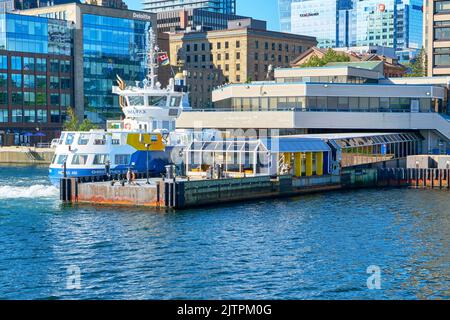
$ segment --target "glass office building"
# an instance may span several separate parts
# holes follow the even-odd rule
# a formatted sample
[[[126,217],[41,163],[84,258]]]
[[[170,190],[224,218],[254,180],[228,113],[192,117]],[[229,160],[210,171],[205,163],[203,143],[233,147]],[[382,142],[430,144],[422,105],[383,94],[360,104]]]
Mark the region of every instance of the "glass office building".
[[[152,26],[151,22],[90,14],[83,14],[83,56],[85,111],[96,113],[105,118],[118,118],[121,113],[117,95],[113,95],[111,89],[118,75],[132,85],[136,81],[140,81],[145,78],[146,68],[145,59],[147,35]]]
[[[112,95],[112,86],[116,85],[117,75],[130,85],[134,85],[136,81],[142,81],[145,77],[147,71],[146,56],[146,45],[149,29],[156,25],[156,14],[139,11],[127,10],[94,5],[75,3],[65,4],[27,10],[22,14],[50,17],[61,17],[73,23],[75,27],[74,38],[74,80],[75,84],[74,95],[75,111],[79,117],[86,117],[100,125],[105,125],[105,120],[121,118],[122,114],[117,95]]]
[[[280,27],[285,31],[299,34],[317,36],[320,47],[345,47],[382,46],[395,48],[398,54],[403,56],[401,60],[408,60],[412,57],[412,53],[416,53],[422,46],[422,27],[423,21],[422,0],[319,0],[279,0]]]
[[[46,136],[45,140],[55,137],[59,134],[67,108],[73,104],[73,60],[72,56],[73,42],[73,30],[70,22],[39,17],[19,15],[7,13],[8,14],[0,14],[0,139],[2,144],[18,144],[30,142],[29,133],[38,130]]]
[[[236,0],[142,0],[143,7],[145,11],[153,12],[157,13],[176,10],[182,10],[202,8],[214,12],[228,14],[236,14]]]

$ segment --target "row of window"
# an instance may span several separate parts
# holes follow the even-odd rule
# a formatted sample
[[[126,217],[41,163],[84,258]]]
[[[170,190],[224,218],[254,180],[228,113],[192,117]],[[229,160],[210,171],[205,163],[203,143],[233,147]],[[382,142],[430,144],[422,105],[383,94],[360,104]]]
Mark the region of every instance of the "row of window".
[[[36,109],[38,110],[30,109],[15,109],[11,110],[11,115],[9,116],[8,109],[0,109],[0,123],[6,123],[10,122],[15,123],[48,123],[48,119],[52,123],[60,123],[65,121],[65,114],[62,116],[59,110],[52,110],[48,113],[47,109]]]
[[[12,88],[19,89],[36,89],[45,91],[47,88],[47,75],[17,74],[11,74],[10,76]],[[50,76],[49,81],[49,88],[55,90],[67,90],[71,89],[71,82],[70,78],[66,77]],[[8,73],[0,73],[0,88],[8,88]]]
[[[379,82],[375,79],[371,79],[355,76],[306,76],[304,77],[285,77],[277,78],[275,82],[282,83],[292,83],[303,82],[308,83],[306,82],[313,83],[343,83],[354,84],[375,83]]]
[[[292,45],[272,42],[270,43],[266,41],[264,44],[264,50],[280,51],[291,52],[296,53],[300,53],[304,50],[302,46],[298,46]],[[188,52],[207,51],[211,51],[215,48],[213,43],[196,43],[192,44],[185,44],[185,51]],[[230,41],[225,41],[222,47],[222,42],[216,42],[215,46],[217,50],[226,49],[230,48]],[[235,48],[241,48],[241,41],[236,39],[235,44]],[[256,49],[260,49],[260,44],[259,40],[255,40],[254,44]]]
[[[110,156],[107,154],[76,154],[72,156],[71,165],[86,165],[91,163],[94,165],[104,165],[110,161]],[[110,163],[113,165],[128,165],[130,161],[131,157],[129,154],[118,154],[114,156],[114,163]],[[54,157],[52,163],[60,165],[64,164],[68,159],[68,155],[64,154],[59,155]]]
[[[450,48],[435,48],[434,51],[434,66],[437,67],[450,67]]]
[[[315,96],[311,97],[275,97],[235,98],[223,100],[215,103],[215,108],[222,109],[230,109],[238,111],[254,111],[299,109],[303,110],[342,111],[379,112],[433,112],[434,99],[428,98],[423,98],[417,99],[413,98],[393,97],[336,97]],[[442,106],[442,101],[438,99],[438,106]]]
[[[71,95],[67,94],[49,93],[50,100],[48,104],[47,97],[47,93],[43,92],[10,92],[11,101],[11,105],[16,106],[45,106],[49,105],[52,106],[56,106],[69,107],[71,104]],[[8,92],[4,91],[0,91],[0,105],[9,105]]]
[[[10,56],[10,62],[11,70],[33,72],[47,72],[47,59],[45,58],[26,57],[18,56]],[[67,60],[50,59],[48,62],[49,66],[49,71],[52,73],[71,73],[71,61]],[[8,55],[0,55],[0,69],[8,69]]]

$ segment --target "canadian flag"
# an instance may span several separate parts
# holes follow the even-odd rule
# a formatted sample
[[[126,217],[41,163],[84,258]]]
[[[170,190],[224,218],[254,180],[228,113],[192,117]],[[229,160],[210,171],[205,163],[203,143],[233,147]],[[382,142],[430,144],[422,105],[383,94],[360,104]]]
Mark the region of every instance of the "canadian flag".
[[[160,53],[158,56],[158,60],[162,65],[166,65],[170,63],[170,61],[169,57],[167,53]]]

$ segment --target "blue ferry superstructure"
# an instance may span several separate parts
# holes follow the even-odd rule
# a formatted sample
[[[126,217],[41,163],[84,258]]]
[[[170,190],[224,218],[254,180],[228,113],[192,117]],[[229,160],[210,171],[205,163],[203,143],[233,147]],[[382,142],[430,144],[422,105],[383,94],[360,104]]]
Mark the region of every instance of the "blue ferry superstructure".
[[[88,132],[78,132],[64,131],[56,142],[55,154],[49,169],[49,177],[54,184],[58,185],[60,177],[85,177],[102,176],[106,174],[108,169],[110,174],[125,174],[130,167],[135,173],[149,173],[156,176],[163,172],[165,165],[173,162],[175,157],[179,157],[182,148],[196,137],[192,130],[175,130],[175,121],[180,115],[183,109],[190,109],[185,84],[184,75],[180,73],[171,79],[167,88],[162,88],[157,79],[156,70],[158,66],[157,56],[158,52],[152,30],[149,37],[148,67],[149,71],[146,79],[134,86],[127,86],[121,78],[117,77],[118,86],[112,88],[113,93],[118,94],[124,116],[124,120],[108,121],[106,130],[92,130]],[[197,139],[204,140],[206,135],[202,132]]]

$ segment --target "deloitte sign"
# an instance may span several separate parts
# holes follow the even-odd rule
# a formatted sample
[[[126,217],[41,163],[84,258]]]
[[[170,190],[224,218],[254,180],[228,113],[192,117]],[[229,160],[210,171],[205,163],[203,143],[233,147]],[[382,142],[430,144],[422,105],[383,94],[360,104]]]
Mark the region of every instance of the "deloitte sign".
[[[138,19],[151,21],[152,20],[152,16],[148,14],[143,13],[133,12],[133,19]]]

